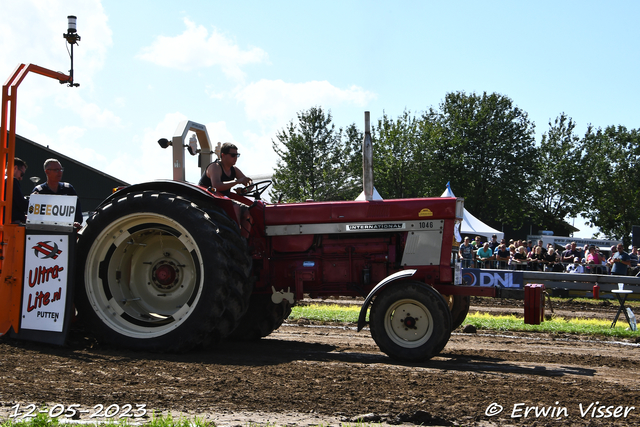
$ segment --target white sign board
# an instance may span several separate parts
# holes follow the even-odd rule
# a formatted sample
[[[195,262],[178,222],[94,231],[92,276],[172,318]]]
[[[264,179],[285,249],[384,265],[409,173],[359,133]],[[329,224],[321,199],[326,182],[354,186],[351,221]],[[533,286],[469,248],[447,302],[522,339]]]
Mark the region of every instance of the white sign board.
[[[43,228],[50,230],[57,228],[62,230],[73,228],[74,221],[77,202],[77,196],[54,195],[32,194],[29,199],[29,205],[27,213],[27,227],[32,229],[38,226],[44,226]]]
[[[25,250],[25,272],[24,277],[21,328],[46,331],[62,332],[64,323],[67,287],[67,281],[69,261],[69,235],[27,235]]]

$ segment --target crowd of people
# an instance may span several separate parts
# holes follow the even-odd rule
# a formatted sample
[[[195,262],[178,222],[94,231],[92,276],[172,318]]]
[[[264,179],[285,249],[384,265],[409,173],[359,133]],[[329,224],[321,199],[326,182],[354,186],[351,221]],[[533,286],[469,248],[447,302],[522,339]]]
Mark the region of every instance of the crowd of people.
[[[580,248],[574,241],[563,248],[557,248],[551,243],[544,247],[542,239],[534,245],[533,241],[512,240],[508,242],[504,239],[498,242],[497,236],[493,235],[491,240],[483,242],[481,236],[477,236],[473,242],[470,237],[465,237],[464,242],[460,245],[458,254],[463,268],[482,268],[539,271],[626,275],[638,275],[640,271],[638,264],[638,248],[634,246],[631,253],[626,252],[623,243],[611,247],[609,256],[604,255],[600,248],[593,245],[586,245]]]

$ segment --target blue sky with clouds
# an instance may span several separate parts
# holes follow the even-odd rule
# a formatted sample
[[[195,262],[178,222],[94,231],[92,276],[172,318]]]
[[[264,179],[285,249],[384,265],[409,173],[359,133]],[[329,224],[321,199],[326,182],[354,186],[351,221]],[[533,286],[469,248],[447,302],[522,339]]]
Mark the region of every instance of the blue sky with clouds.
[[[336,126],[343,127],[355,122],[362,129],[364,112],[369,110],[374,121],[385,112],[395,118],[405,110],[418,113],[441,102],[448,91],[497,92],[509,97],[535,121],[538,141],[554,118],[564,111],[577,123],[580,137],[589,123],[599,128],[615,124],[637,129],[636,101],[640,98],[638,43],[640,35],[634,22],[640,11],[639,2],[553,1],[520,2],[508,1],[407,1],[403,2],[357,1],[296,2],[292,1],[198,1],[0,0],[0,73],[4,82],[19,63],[31,63],[67,73],[70,64],[62,35],[67,29],[66,15],[76,15],[80,44],[75,50],[75,76],[80,88],[71,89],[39,76],[29,76],[19,88],[17,133],[131,183],[171,177],[171,151],[158,148],[157,139],[171,136],[179,121],[187,119],[206,124],[212,140],[236,142],[243,154],[239,165],[248,175],[269,173],[277,162],[271,146],[275,136],[299,111],[316,105],[332,111]],[[188,158],[187,180],[197,181],[199,173],[195,158]],[[457,196],[464,196],[462,189],[453,189]]]

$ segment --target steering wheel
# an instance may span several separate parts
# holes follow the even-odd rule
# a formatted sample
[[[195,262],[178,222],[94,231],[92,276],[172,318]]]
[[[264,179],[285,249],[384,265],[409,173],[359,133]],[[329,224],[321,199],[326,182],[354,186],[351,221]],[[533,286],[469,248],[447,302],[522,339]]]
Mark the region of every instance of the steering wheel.
[[[237,189],[236,192],[246,197],[251,197],[256,200],[260,200],[261,196],[272,183],[272,180],[264,180],[262,181],[255,182],[250,185],[246,187]]]

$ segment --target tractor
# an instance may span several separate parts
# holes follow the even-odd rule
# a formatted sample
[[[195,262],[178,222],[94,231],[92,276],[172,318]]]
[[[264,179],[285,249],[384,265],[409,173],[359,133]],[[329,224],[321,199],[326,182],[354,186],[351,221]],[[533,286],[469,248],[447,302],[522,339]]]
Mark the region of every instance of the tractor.
[[[30,231],[44,225],[28,219],[26,225],[11,222],[13,170],[7,166],[0,199],[0,263],[0,334],[33,332],[29,339],[54,343],[65,342],[65,327],[49,322],[62,316],[66,325],[74,312],[102,342],[132,349],[161,352],[180,352],[214,345],[224,339],[253,340],[265,337],[279,327],[291,312],[291,307],[305,297],[364,296],[358,322],[358,331],[368,324],[374,340],[383,352],[398,360],[419,361],[435,356],[446,346],[452,330],[461,324],[469,310],[469,295],[495,295],[494,288],[461,286],[459,266],[455,261],[457,229],[463,217],[463,199],[450,197],[374,201],[371,136],[367,112],[363,145],[363,200],[351,201],[288,203],[265,203],[261,198],[270,181],[256,182],[243,194],[223,195],[214,188],[205,188],[185,181],[185,149],[200,156],[200,167],[203,172],[215,155],[205,126],[188,120],[179,124],[171,140],[160,139],[162,147],[173,147],[173,179],[129,185],[108,196],[89,217],[86,225],[77,235],[68,223],[49,222],[51,236]],[[71,69],[68,76],[31,64],[19,66],[3,87],[0,150],[5,165],[10,165],[15,153],[17,87],[30,72],[48,77],[74,88],[73,47],[78,40],[75,16],[69,16],[69,29],[63,36],[71,46]],[[66,266],[34,267],[27,272],[27,256],[31,252],[48,262],[63,252],[72,258]],[[34,290],[35,282],[26,279],[33,271],[44,281],[56,280],[55,291]],[[253,226],[243,235],[235,209],[239,205],[248,210]],[[31,296],[49,311],[33,310]],[[30,316],[34,324],[47,323],[39,330],[25,320]],[[53,236],[66,246],[52,246]]]
[[[437,355],[447,343],[451,330],[467,316],[469,297],[441,295],[433,285],[453,284],[454,266],[452,255],[455,229],[462,217],[463,200],[454,198],[428,198],[329,202],[265,203],[261,197],[271,181],[254,182],[245,195],[222,196],[215,188],[204,188],[184,181],[184,146],[192,153],[199,153],[203,171],[213,156],[206,127],[190,120],[180,123],[171,141],[160,141],[163,146],[173,145],[174,179],[131,185],[113,193],[90,216],[78,239],[75,302],[79,314],[103,342],[135,349],[174,352],[214,344],[225,338],[243,340],[260,339],[278,328],[291,311],[291,307],[305,297],[365,296],[358,326],[361,330],[368,321],[374,340],[385,353],[400,360],[423,360]],[[248,208],[253,224],[247,238],[243,237],[233,204]],[[193,131],[201,148],[195,148],[194,138],[186,145],[185,138]],[[364,147],[371,144],[367,120]]]

